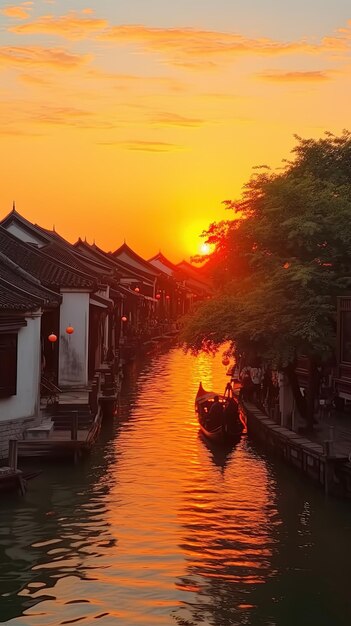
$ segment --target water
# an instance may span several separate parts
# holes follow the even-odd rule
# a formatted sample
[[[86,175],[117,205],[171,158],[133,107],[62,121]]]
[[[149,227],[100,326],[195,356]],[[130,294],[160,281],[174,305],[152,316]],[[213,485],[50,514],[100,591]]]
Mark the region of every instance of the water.
[[[223,367],[218,359],[202,356],[196,359],[176,349],[131,367],[127,377],[118,420],[114,425],[106,425],[99,444],[86,462],[78,466],[50,465],[39,478],[33,480],[26,496],[2,500],[0,506],[0,622],[21,626],[48,626],[79,623],[98,626],[227,626],[231,625],[266,626],[348,626],[351,622],[351,612],[349,588],[351,560],[351,504],[325,499],[323,493],[294,471],[271,460],[244,436],[238,445],[226,453],[212,449],[199,437],[194,412],[194,398],[200,379],[205,387],[221,391],[225,384]]]

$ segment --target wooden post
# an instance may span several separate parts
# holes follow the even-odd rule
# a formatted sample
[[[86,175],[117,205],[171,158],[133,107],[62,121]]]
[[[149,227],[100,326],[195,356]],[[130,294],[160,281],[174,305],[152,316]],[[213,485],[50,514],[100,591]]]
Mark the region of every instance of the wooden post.
[[[9,442],[9,449],[8,458],[9,466],[13,471],[17,471],[18,448],[18,443],[17,439],[10,439]]]
[[[71,435],[71,440],[75,440],[75,442],[78,438],[78,411],[74,411],[72,413]]]

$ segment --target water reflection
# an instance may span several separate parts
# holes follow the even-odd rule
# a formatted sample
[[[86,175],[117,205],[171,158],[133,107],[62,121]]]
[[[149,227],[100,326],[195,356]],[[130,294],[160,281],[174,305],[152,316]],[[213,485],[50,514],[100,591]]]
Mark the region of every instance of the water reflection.
[[[299,475],[268,460],[263,452],[252,445],[245,436],[229,450],[214,449],[199,436],[193,404],[200,377],[207,388],[222,390],[224,377],[221,362],[207,357],[195,359],[175,349],[148,360],[133,364],[126,375],[118,416],[113,424],[106,424],[100,444],[86,463],[78,466],[51,466],[32,483],[25,497],[0,502],[0,621],[17,626],[54,626],[82,621],[87,625],[100,623],[104,626],[191,626],[200,624],[206,626],[295,626],[309,615],[308,622],[320,626],[347,626],[350,617],[349,598],[345,582],[348,578],[351,517],[348,505],[325,500],[323,494],[301,481]]]
[[[110,486],[110,465],[116,461],[113,449],[107,444],[104,449],[104,453],[95,464],[76,467],[68,466],[44,467],[41,475],[32,483],[24,499],[14,499],[9,503],[3,502],[1,506],[0,543],[0,593],[1,621],[6,621],[41,602],[57,598],[55,588],[57,581],[71,576],[86,580],[94,578],[94,570],[98,567],[106,546],[115,546],[115,540],[111,535],[107,518],[108,498]],[[91,565],[91,557],[94,557],[95,563]]]
[[[185,576],[181,577],[178,585],[183,589],[196,591],[197,599],[179,611],[178,618],[187,620],[191,623],[216,625],[241,623],[242,612],[252,607],[251,593],[254,587],[266,582],[272,572],[271,556],[274,543],[274,527],[278,523],[274,497],[274,484],[263,462],[247,453],[245,439],[231,451],[231,462],[222,481],[213,482],[213,468],[201,457],[198,467],[189,475],[184,490],[184,500],[179,511],[179,518],[184,529],[183,539],[180,546],[186,557],[187,566]]]

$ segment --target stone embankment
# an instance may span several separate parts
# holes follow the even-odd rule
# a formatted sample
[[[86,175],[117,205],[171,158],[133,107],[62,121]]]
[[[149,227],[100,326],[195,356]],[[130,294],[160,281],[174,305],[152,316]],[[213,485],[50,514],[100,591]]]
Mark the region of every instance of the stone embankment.
[[[246,417],[248,434],[254,439],[258,440],[275,454],[323,487],[326,493],[351,499],[351,462],[346,454],[334,453],[331,441],[325,441],[323,445],[311,440],[306,437],[277,424],[257,407],[251,403],[243,402],[242,407]]]

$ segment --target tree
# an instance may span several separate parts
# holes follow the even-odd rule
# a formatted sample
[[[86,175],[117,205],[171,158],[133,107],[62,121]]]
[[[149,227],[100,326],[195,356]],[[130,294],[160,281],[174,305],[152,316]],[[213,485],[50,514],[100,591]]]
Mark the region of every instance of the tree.
[[[332,356],[335,346],[336,324],[336,297],[346,293],[351,285],[351,256],[349,252],[349,243],[351,239],[351,134],[345,130],[339,138],[329,133],[321,140],[304,140],[297,137],[297,144],[293,151],[294,160],[286,162],[283,171],[276,173],[266,168],[258,170],[245,186],[241,200],[226,203],[235,212],[234,219],[210,227],[207,237],[209,242],[218,244],[210,261],[218,288],[213,300],[203,304],[185,321],[182,336],[187,348],[193,350],[215,350],[225,341],[230,341],[237,354],[255,355],[285,371],[289,378],[300,413],[312,426],[317,365]],[[308,355],[311,363],[310,380],[307,399],[301,396],[295,369],[297,354]]]

